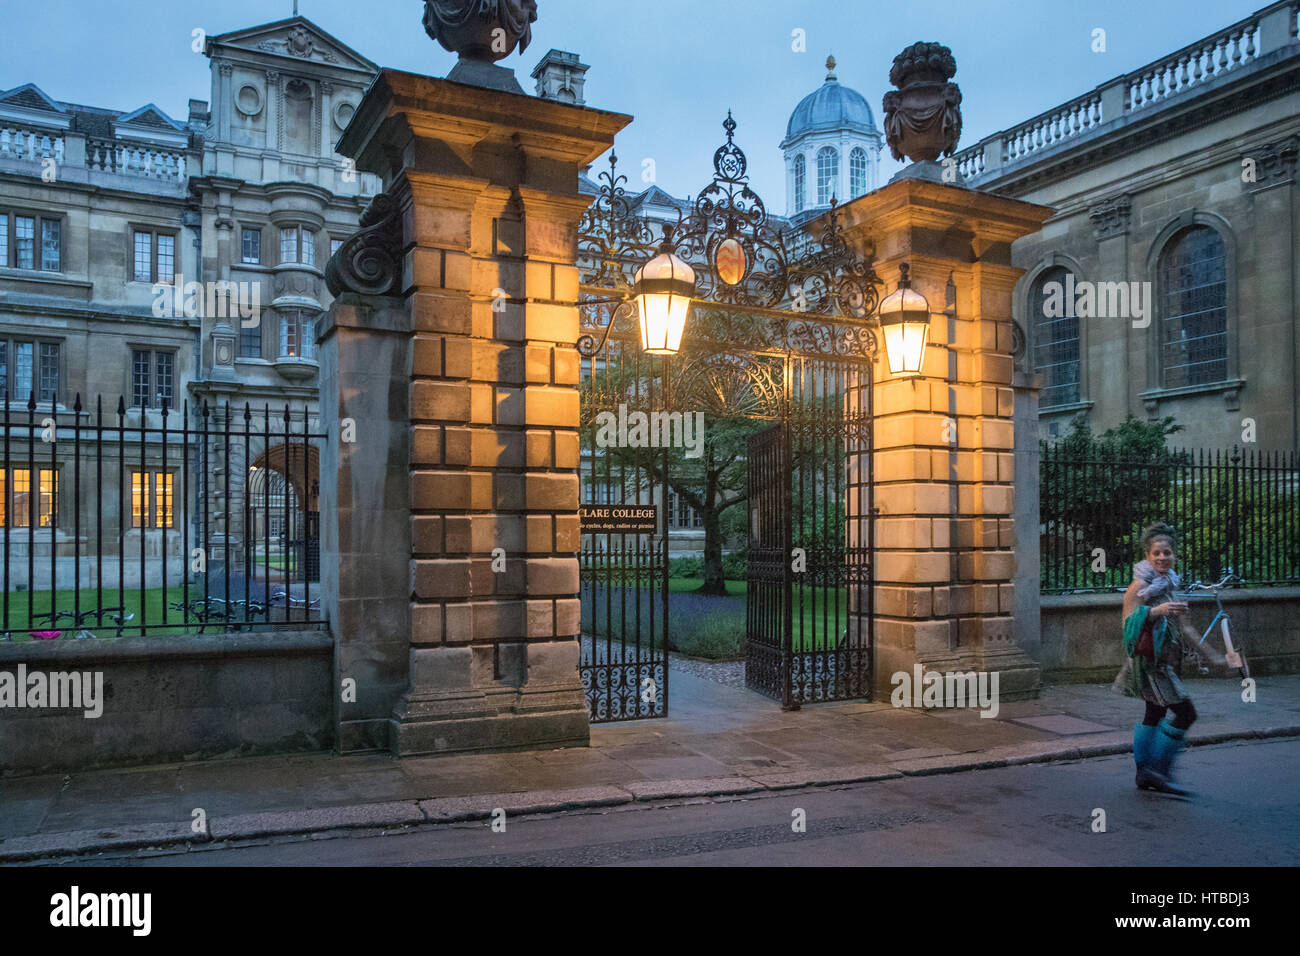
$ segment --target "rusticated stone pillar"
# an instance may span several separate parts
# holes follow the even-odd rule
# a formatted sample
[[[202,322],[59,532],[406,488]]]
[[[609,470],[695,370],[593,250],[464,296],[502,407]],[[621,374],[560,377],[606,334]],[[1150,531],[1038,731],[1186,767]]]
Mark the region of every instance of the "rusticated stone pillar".
[[[587,707],[578,674],[579,396],[576,230],[590,199],[577,192],[578,171],[610,147],[626,116],[387,70],[376,79],[338,148],[361,169],[381,176],[402,217],[402,273],[399,292],[410,318],[409,415],[409,614],[405,622],[410,678],[389,719],[389,746],[400,754],[586,744],[588,737]]]
[[[840,211],[847,239],[862,249],[874,248],[876,270],[891,293],[897,285],[900,262],[910,262],[912,284],[931,304],[928,346],[920,376],[891,378],[883,353],[878,364],[874,396],[874,467],[876,522],[875,687],[878,699],[889,699],[892,674],[912,671],[915,663],[936,671],[997,671],[1002,701],[1037,694],[1039,668],[1014,641],[1012,622],[1015,571],[1012,289],[1021,271],[1010,266],[1011,241],[1038,229],[1050,209],[921,179],[903,178],[850,203]]]

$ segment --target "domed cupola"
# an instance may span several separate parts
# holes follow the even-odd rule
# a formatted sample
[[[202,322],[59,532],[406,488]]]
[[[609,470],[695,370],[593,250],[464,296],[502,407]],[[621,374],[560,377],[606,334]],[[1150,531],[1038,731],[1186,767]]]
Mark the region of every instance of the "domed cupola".
[[[832,197],[843,203],[877,187],[882,137],[866,98],[855,90],[840,83],[835,72],[836,60],[829,56],[826,63],[828,72],[823,85],[800,101],[790,116],[785,137],[779,146],[785,153],[787,169],[787,215],[793,218],[827,207]]]

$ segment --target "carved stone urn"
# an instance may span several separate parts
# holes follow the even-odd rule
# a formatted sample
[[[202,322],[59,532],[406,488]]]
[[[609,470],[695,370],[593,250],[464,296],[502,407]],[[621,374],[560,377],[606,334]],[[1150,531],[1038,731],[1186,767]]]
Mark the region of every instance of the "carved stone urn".
[[[956,63],[949,48],[938,43],[918,42],[905,49],[894,59],[889,78],[897,90],[886,93],[883,99],[885,136],[894,158],[901,161],[906,155],[916,162],[932,163],[942,155],[952,155],[960,137],[962,122],[960,110],[961,93],[957,85],[949,81],[956,71]]]
[[[447,51],[459,54],[459,61],[447,78],[452,81],[523,93],[511,70],[494,66],[495,62],[509,56],[517,47],[522,54],[531,42],[531,23],[537,20],[536,0],[426,0],[424,22],[425,31]]]

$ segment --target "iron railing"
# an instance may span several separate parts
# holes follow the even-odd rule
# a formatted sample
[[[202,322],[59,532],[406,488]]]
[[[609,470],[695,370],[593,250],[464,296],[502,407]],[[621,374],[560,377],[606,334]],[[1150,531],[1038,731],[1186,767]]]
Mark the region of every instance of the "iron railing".
[[[1178,534],[1177,570],[1185,580],[1216,580],[1231,570],[1248,585],[1265,586],[1300,583],[1300,457],[1294,452],[1273,452],[1241,449],[1168,451],[1154,460],[1132,460],[1116,457],[1081,458],[1066,448],[1043,442],[1040,463],[1041,589],[1043,593],[1104,592],[1127,586],[1139,554],[1142,529],[1157,520],[1170,524]]]
[[[103,399],[84,409],[79,394],[70,409],[51,402],[4,403],[0,445],[0,507],[3,511],[1,639],[175,634],[320,624],[319,455],[324,435],[312,430],[308,410],[220,406],[131,408],[119,397],[114,411],[105,411]]]

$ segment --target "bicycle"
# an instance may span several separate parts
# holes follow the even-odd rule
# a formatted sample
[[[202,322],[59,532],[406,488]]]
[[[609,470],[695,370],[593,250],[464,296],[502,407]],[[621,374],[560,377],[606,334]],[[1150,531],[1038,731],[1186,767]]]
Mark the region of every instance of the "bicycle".
[[[119,607],[89,609],[78,614],[66,610],[47,612],[32,616],[32,622],[47,621],[53,626],[57,626],[59,621],[67,619],[79,629],[74,636],[77,639],[93,639],[98,636],[86,624],[93,618],[101,628],[106,615],[116,626],[116,637],[120,638],[125,627],[134,617],[133,613],[124,613],[124,609]],[[56,635],[62,635],[59,630]]]
[[[1250,678],[1249,666],[1242,653],[1234,644],[1231,636],[1229,623],[1230,617],[1223,607],[1220,592],[1225,587],[1245,582],[1229,568],[1228,572],[1220,581],[1213,584],[1204,584],[1198,581],[1183,587],[1181,591],[1187,593],[1201,591],[1211,593],[1217,603],[1217,612],[1197,643],[1203,644],[1218,623],[1223,638],[1225,650],[1225,662],[1230,669],[1238,669],[1243,677]],[[1203,662],[1198,665],[1202,674],[1209,674],[1209,668]]]

